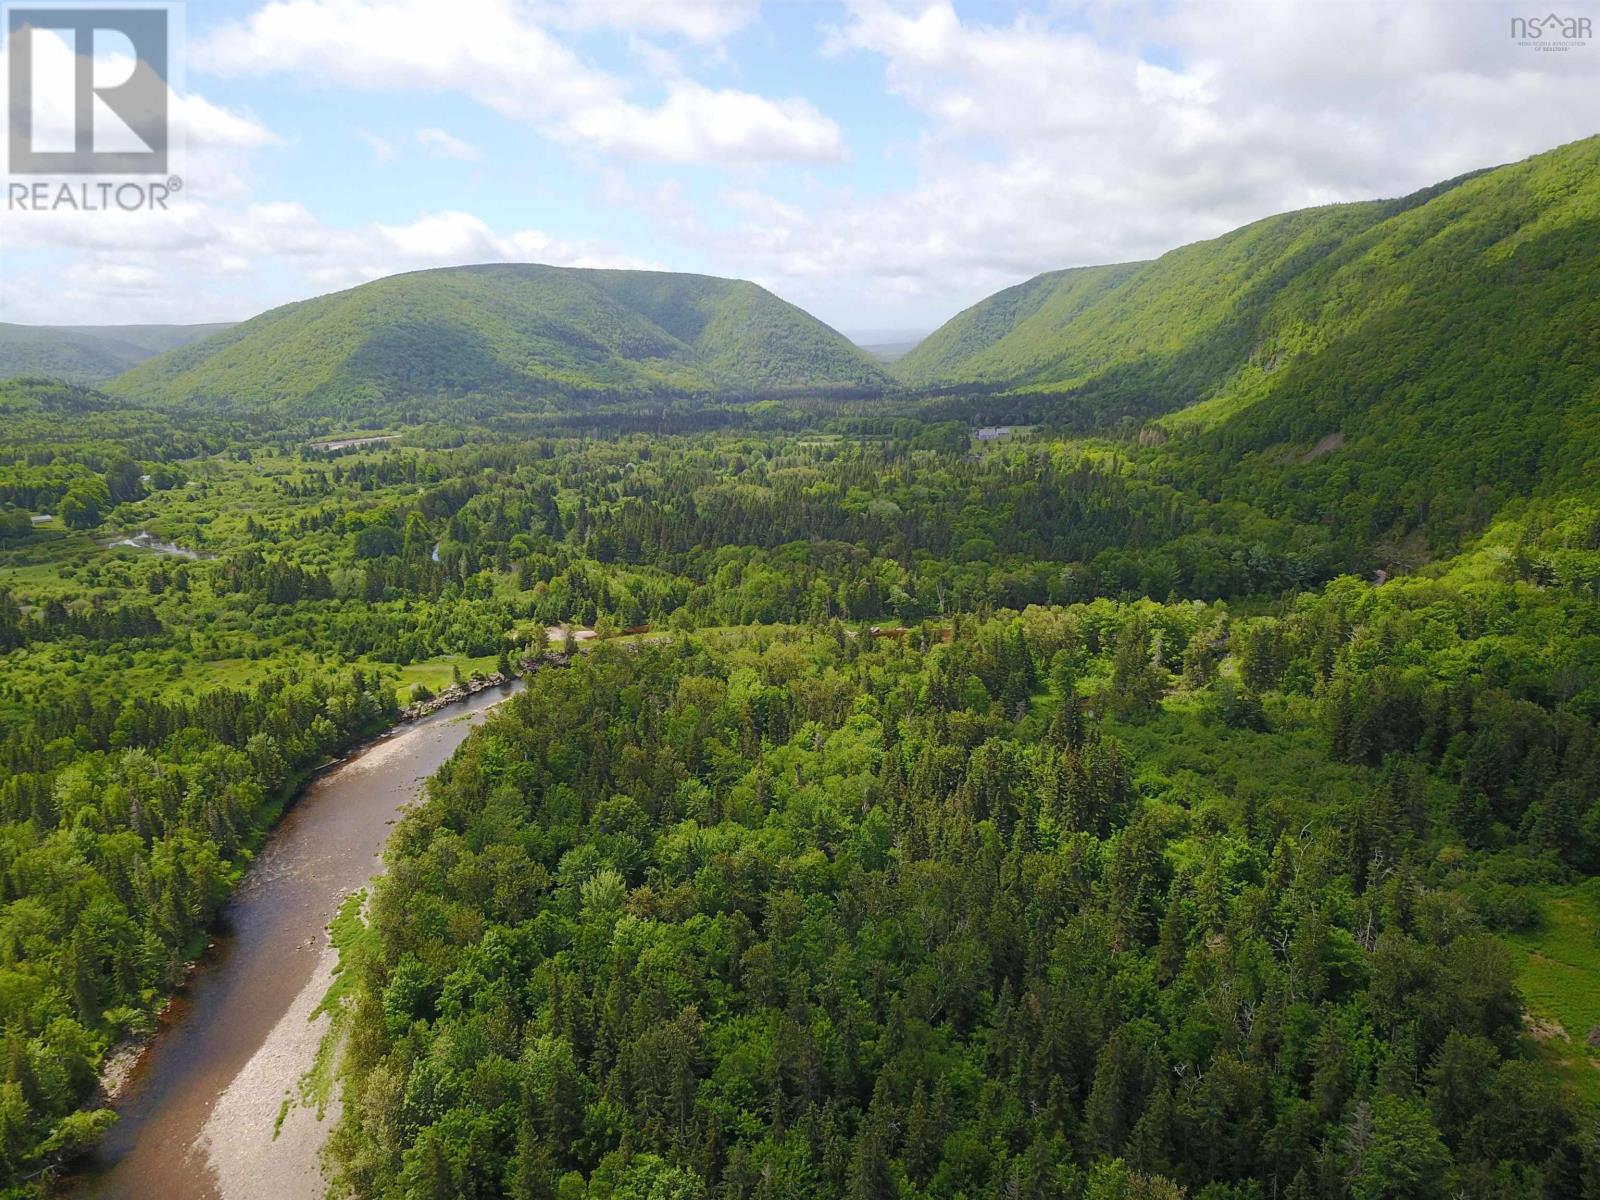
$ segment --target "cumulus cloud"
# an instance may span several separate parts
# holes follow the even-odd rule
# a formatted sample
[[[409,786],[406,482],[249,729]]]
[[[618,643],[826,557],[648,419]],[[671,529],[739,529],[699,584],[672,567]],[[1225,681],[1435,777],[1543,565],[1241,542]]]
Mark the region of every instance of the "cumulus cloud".
[[[181,169],[186,182],[222,194],[239,192],[238,169],[250,152],[283,144],[283,139],[252,114],[217,105],[196,92],[168,91],[167,104],[174,170]],[[74,131],[73,82],[76,65],[74,49],[57,31],[36,29],[31,35],[31,66],[34,78],[33,134],[40,145],[71,145]],[[94,78],[123,79],[133,72],[133,59],[126,53],[97,54]],[[9,39],[0,38],[0,94],[8,94],[10,62]],[[107,120],[108,110],[99,114],[96,121]],[[126,144],[127,149],[142,149],[140,144]],[[97,126],[97,138],[106,133]]]
[[[621,83],[588,65],[523,13],[511,0],[462,0],[446,9],[426,0],[270,0],[244,20],[223,25],[191,45],[191,59],[210,72],[225,75],[296,74],[329,84],[383,91],[438,92],[459,91],[509,117],[544,120],[576,106],[610,102],[622,97]]]
[[[512,0],[460,0],[445,13],[429,0],[272,0],[243,21],[225,25],[201,41],[194,54],[212,72],[242,75],[292,73],[327,83],[374,90],[456,92],[564,142],[587,144],[604,153],[674,162],[814,161],[843,156],[843,137],[836,124],[803,99],[772,99],[740,91],[716,91],[683,81],[670,85],[663,101],[651,103],[632,98],[626,81],[587,63],[538,22],[539,8]],[[686,6],[619,2],[590,6],[604,24],[669,29],[707,38],[725,27],[736,7],[705,2]]]
[[[557,133],[561,139],[628,156],[680,163],[711,162],[834,161],[845,155],[840,129],[806,100],[772,100],[745,92],[710,89],[687,80],[669,83],[665,101],[653,108],[618,102],[573,113],[566,127]]]
[[[568,242],[535,230],[519,230],[501,235],[474,214],[451,210],[423,216],[403,225],[374,225],[359,235],[389,264],[402,264],[405,269],[479,262],[537,262],[576,267],[648,268],[656,265],[652,260],[612,253],[589,243]],[[369,269],[371,279],[399,268],[381,265]]]

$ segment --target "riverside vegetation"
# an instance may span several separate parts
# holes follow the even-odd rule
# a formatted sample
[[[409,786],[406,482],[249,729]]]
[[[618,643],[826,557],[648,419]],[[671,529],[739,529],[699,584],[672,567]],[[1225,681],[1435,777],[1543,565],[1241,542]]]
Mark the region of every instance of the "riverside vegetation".
[[[455,678],[507,669],[565,622],[599,633],[565,669],[542,671],[463,747],[396,831],[362,931],[344,930],[338,1023],[344,1113],[327,1150],[334,1192],[367,1197],[1207,1197],[1212,1199],[1599,1196],[1600,1005],[1600,454],[1597,145],[1593,140],[1398,202],[1295,214],[1143,265],[1048,277],[958,318],[885,374],[822,326],[757,289],[640,273],[430,272],[289,308],[148,361],[101,390],[33,378],[0,383],[0,1030],[0,1171],[22,1197],[114,1118],[91,1101],[106,1049],[149,1025],[297,779]],[[971,424],[1027,421],[1032,432],[978,445]],[[112,544],[140,530],[206,557]],[[400,436],[335,451],[311,446],[362,433]]]

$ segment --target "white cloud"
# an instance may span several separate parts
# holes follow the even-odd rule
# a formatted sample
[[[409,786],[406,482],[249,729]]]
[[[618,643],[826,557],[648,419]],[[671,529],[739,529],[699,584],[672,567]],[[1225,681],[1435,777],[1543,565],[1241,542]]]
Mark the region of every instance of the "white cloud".
[[[283,144],[283,139],[251,114],[238,112],[213,104],[196,92],[171,96],[171,116],[175,127],[183,138],[189,152],[216,150],[251,150]]]
[[[462,91],[506,116],[528,119],[545,119],[575,106],[609,102],[621,97],[621,84],[589,66],[533,22],[510,0],[461,0],[445,10],[429,0],[270,0],[245,20],[221,26],[191,47],[192,61],[222,75],[299,74],[327,84],[386,91],[433,92]]]
[[[475,145],[436,127],[426,127],[418,130],[416,136],[419,143],[434,154],[467,162],[480,162],[483,157],[482,151]]]
[[[1389,3],[1289,4],[1258,2],[1124,6],[1089,3],[1065,9],[1067,23],[1027,11],[985,20],[993,9],[938,1],[852,0],[848,17],[828,38],[829,52],[880,60],[886,86],[923,117],[914,184],[886,195],[824,190],[813,199],[744,194],[735,198],[742,217],[721,249],[801,303],[858,309],[864,294],[935,317],[1039,271],[1070,265],[1144,258],[1276,212],[1322,203],[1401,194],[1473,168],[1514,160],[1600,129],[1600,59],[1520,50],[1507,35],[1513,7],[1501,4]]]
[[[675,35],[696,43],[709,44],[720,42],[750,24],[759,10],[759,0],[564,0],[550,10],[551,22],[578,29],[604,28],[630,33]]]
[[[474,214],[451,210],[425,214],[405,223],[336,227],[325,224],[300,202],[288,201],[228,207],[191,204],[178,213],[100,214],[102,221],[73,221],[61,214],[29,214],[37,220],[15,227],[27,237],[6,246],[31,260],[68,250],[72,257],[66,269],[8,270],[0,280],[0,314],[30,323],[190,321],[246,317],[276,303],[355,285],[401,271],[483,262],[541,262],[565,266],[646,268],[659,265],[639,256],[615,253],[597,243],[561,239],[531,228],[499,232]]]
[[[805,100],[772,100],[745,92],[711,89],[685,80],[669,84],[665,101],[655,109],[619,102],[575,112],[558,136],[564,141],[589,145],[607,152],[679,163],[789,161],[829,162],[846,156],[841,132],[834,123]]]
[[[478,262],[542,262],[555,265],[593,267],[650,267],[654,262],[636,256],[615,254],[593,245],[566,241],[534,230],[517,230],[501,236],[477,216],[464,212],[451,210],[423,216],[403,226],[376,225],[371,227],[387,256],[413,267]]]
[[[671,84],[658,105],[631,99],[627,82],[585,62],[538,23],[539,8],[512,0],[459,0],[445,14],[430,0],[271,0],[246,19],[215,30],[194,49],[195,61],[214,73],[244,75],[290,73],[345,87],[402,92],[459,92],[509,118],[527,122],[564,143],[587,143],[605,153],[683,163],[838,159],[843,156],[843,137],[836,124],[803,99],[772,99],[740,91],[715,91],[685,81]],[[728,25],[724,6],[702,2],[683,8],[659,3],[654,27],[707,36]],[[642,4],[596,5],[606,23],[651,29]]]

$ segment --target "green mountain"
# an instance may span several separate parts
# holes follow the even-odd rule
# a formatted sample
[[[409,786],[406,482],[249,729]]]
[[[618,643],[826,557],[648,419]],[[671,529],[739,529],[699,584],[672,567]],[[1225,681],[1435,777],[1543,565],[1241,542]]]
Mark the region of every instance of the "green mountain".
[[[952,318],[897,361],[893,373],[904,382],[914,385],[1015,381],[1036,374],[1065,348],[1060,345],[1075,319],[1094,302],[1138,271],[1144,263],[1068,269],[1047,273],[993,295]]]
[[[1209,400],[1257,398],[1265,379],[1308,360],[1327,365],[1348,350],[1351,340],[1418,306],[1453,317],[1448,326],[1430,331],[1431,344],[1478,345],[1506,299],[1563,310],[1550,314],[1575,331],[1585,313],[1568,305],[1550,305],[1551,293],[1594,281],[1594,223],[1600,202],[1600,138],[1591,138],[1509,166],[1461,177],[1401,199],[1329,206],[1270,217],[1216,239],[1183,247],[1150,262],[1052,272],[996,294],[953,318],[894,366],[896,378],[915,386],[985,385],[1016,390],[1081,394],[1101,416],[1153,415]],[[1538,258],[1561,255],[1560,273]]]
[[[574,269],[520,264],[448,268],[399,275],[264,313],[215,337],[159,357],[116,379],[111,390],[126,397],[162,404],[188,404],[332,415],[419,405],[436,399],[470,397],[533,409],[589,397],[659,393],[750,393],[882,386],[888,378],[872,359],[827,326],[753,283],[688,274]]]
[[[158,354],[207,338],[229,328],[229,324],[97,326],[40,326],[0,323],[0,378],[27,376],[58,378],[75,383],[98,383],[109,379]]]
[[[1600,219],[1600,138],[1593,138],[1444,188],[1370,226],[1288,283],[1250,327],[1251,353],[1195,407],[1166,416],[1154,432],[1174,438],[1168,453],[1185,481],[1212,494],[1237,498],[1362,535],[1440,526],[1439,513],[1457,514],[1435,548],[1450,548],[1458,534],[1480,526],[1505,502],[1517,496],[1594,494],[1600,485]]]
[[[1143,264],[1059,272],[997,294],[955,318],[894,367],[906,383],[1006,392],[989,403],[995,419],[1048,420],[1079,428],[1142,428],[1141,441],[1162,444],[1150,457],[1174,480],[1216,498],[1243,500],[1373,537],[1430,524],[1436,511],[1468,512],[1478,524],[1510,496],[1591,487],[1600,447],[1600,141],[1597,136],[1503,167],[1452,180],[1400,200],[1331,206],[1277,216]]]

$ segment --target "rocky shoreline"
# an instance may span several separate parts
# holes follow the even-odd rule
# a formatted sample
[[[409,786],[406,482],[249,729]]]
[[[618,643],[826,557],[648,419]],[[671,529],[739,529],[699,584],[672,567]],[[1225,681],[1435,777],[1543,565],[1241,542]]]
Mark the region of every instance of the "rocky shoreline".
[[[411,722],[430,715],[489,689],[506,686],[518,678],[523,678],[544,666],[566,666],[572,657],[562,652],[550,652],[539,656],[524,658],[518,663],[519,669],[515,675],[510,676],[498,671],[486,675],[478,674],[463,682],[455,683],[428,699],[414,702],[400,709],[400,722]]]
[[[486,676],[478,675],[465,682],[454,684],[429,699],[411,703],[401,710],[400,721],[407,722],[418,720],[491,688],[505,686],[511,680],[499,671]]]

